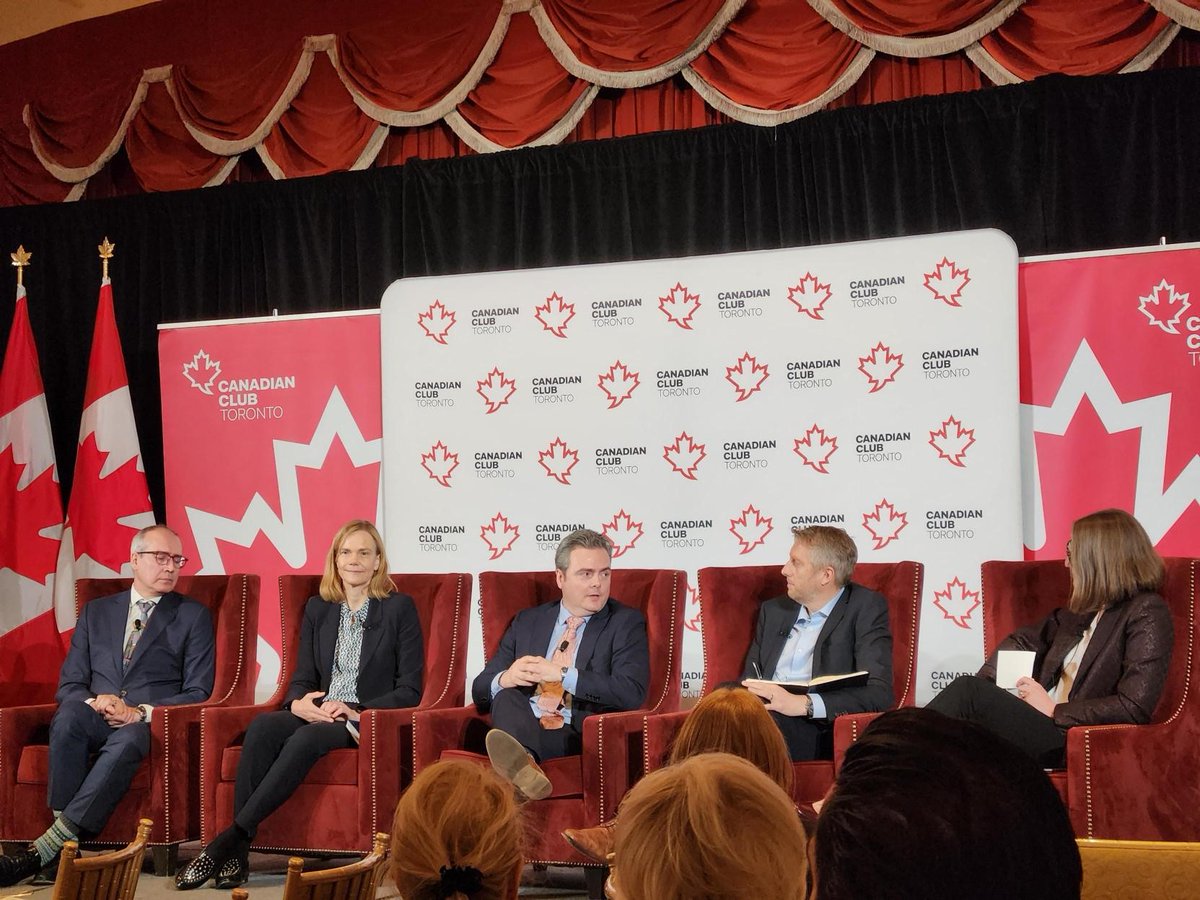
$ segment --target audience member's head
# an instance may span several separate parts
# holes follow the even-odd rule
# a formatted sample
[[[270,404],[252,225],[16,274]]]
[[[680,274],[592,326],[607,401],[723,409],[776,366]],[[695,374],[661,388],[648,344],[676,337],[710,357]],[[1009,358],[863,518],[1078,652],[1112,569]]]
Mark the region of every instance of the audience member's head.
[[[609,884],[610,896],[619,900],[744,900],[803,900],[806,892],[805,834],[790,798],[768,776],[746,760],[723,753],[705,753],[654,772],[642,779],[627,795],[617,816],[614,867]]]
[[[793,779],[793,766],[782,734],[765,708],[762,699],[735,684],[720,686],[702,698],[685,719],[672,748],[669,762],[676,763],[701,753],[723,752],[744,758],[761,770],[786,792],[790,793]]]
[[[390,865],[390,874],[403,900],[459,900],[508,900],[516,897],[522,865],[522,824],[511,786],[500,780],[491,770],[463,760],[440,761],[423,770],[403,795],[397,807],[393,824]]]
[[[1069,608],[1078,613],[1094,612],[1139,592],[1159,592],[1164,576],[1164,564],[1141,524],[1129,513],[1119,509],[1105,509],[1080,518],[1073,523],[1071,538],[1066,547],[1066,562],[1071,572],[1072,590]]]
[[[1042,769],[1028,755],[980,726],[925,709],[907,708],[883,714],[847,751],[832,792],[821,811],[815,835],[815,900],[924,900],[943,897],[979,900],[1075,900],[1080,897],[1081,863],[1070,822],[1060,798]]]

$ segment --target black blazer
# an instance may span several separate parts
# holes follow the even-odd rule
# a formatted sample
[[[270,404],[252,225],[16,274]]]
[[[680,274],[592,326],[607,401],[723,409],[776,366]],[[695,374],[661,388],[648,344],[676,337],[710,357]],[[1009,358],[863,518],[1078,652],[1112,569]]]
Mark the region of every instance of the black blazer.
[[[424,662],[422,634],[419,619],[411,597],[397,592],[382,599],[370,598],[364,629],[357,685],[359,704],[361,708],[395,708],[416,706],[421,699]],[[307,601],[303,617],[296,667],[284,699],[284,706],[312,691],[326,691],[330,685],[339,624],[341,605],[315,596]]]
[[[818,693],[824,702],[829,720],[841,714],[886,710],[895,705],[892,672],[892,638],[889,626],[887,600],[881,595],[851,581],[822,628],[814,650],[812,675],[841,674],[863,670],[869,672],[868,683],[861,687],[840,689]],[[746,657],[743,678],[761,677],[754,671],[752,664],[757,664],[764,678],[771,678],[801,606],[785,595],[762,602],[760,608],[753,640]]]
[[[649,679],[648,645],[645,618],[642,612],[610,598],[604,607],[589,619],[576,653],[575,667],[578,671],[577,688],[574,696],[572,725],[579,729],[587,716],[598,712],[637,709],[645,700]],[[519,611],[508,627],[496,652],[472,684],[472,698],[479,708],[485,711],[490,705],[491,681],[522,655],[545,656],[560,608],[560,600]],[[531,695],[534,687],[515,688]]]

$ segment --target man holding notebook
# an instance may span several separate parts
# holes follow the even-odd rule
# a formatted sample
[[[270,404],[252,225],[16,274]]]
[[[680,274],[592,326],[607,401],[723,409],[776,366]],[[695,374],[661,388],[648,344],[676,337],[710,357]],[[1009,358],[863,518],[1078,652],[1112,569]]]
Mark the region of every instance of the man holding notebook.
[[[858,557],[855,543],[843,529],[827,526],[793,527],[794,542],[788,560],[781,571],[787,580],[787,595],[766,600],[760,608],[755,633],[744,666],[744,685],[763,700],[784,736],[793,761],[832,758],[832,720],[840,714],[886,710],[894,704],[892,684],[892,643],[885,597],[849,580]],[[816,678],[866,672],[841,684],[814,685],[810,693],[804,685]],[[779,683],[794,683],[793,691]]]

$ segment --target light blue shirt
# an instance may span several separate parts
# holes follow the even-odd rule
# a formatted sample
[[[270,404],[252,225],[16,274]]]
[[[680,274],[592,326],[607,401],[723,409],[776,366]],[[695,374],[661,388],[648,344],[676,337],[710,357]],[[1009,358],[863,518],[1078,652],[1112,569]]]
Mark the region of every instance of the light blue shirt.
[[[811,616],[802,604],[783,648],[772,678],[777,681],[807,681],[811,679],[816,645],[822,629],[844,592],[844,586],[828,603]],[[826,709],[823,700],[818,694],[809,693],[814,718],[826,718]]]
[[[567,620],[572,614],[565,609],[560,601],[557,620],[544,656],[548,660],[552,658],[554,652],[561,643],[567,628]],[[564,690],[572,695],[576,693],[578,670],[572,663],[562,679]],[[576,655],[591,616],[584,616],[576,630],[574,647]],[[498,674],[491,683],[490,696],[494,698],[501,689]],[[542,711],[537,702],[536,696],[530,696],[530,703],[535,715],[540,719]],[[567,724],[571,721],[572,711],[569,707],[559,710]]]

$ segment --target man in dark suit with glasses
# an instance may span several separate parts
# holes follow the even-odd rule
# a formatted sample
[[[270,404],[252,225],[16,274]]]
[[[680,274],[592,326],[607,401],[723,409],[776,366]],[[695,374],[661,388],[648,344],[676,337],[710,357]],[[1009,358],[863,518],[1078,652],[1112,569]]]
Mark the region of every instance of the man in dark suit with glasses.
[[[184,558],[180,538],[166,526],[156,525],[140,530],[131,543],[132,590],[89,602],[82,611],[60,674],[56,711],[50,725],[48,803],[55,817],[50,827],[22,853],[0,857],[0,886],[13,885],[55,862],[65,842],[99,834],[150,749],[150,722],[156,708],[207,701],[214,684],[215,654],[211,615],[205,605],[174,592]]]

